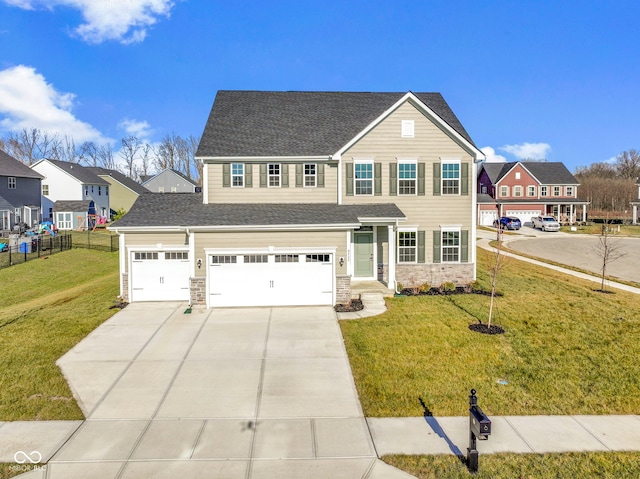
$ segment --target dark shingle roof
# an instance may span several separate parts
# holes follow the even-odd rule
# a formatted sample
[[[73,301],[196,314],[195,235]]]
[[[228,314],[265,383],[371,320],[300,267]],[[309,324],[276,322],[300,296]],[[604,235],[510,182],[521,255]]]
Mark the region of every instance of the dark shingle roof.
[[[489,176],[494,185],[516,165],[519,163],[524,167],[543,185],[576,185],[580,183],[577,180],[569,171],[562,162],[543,162],[523,161],[525,162],[491,163],[484,162],[482,166]]]
[[[7,211],[5,210],[13,211],[15,207],[4,198],[5,197],[0,196],[0,211]]]
[[[111,226],[118,227],[227,226],[314,225],[352,225],[360,223],[358,218],[391,218],[404,219],[406,215],[394,204],[343,205],[319,203],[289,204],[202,204],[202,193],[175,193],[170,195],[148,192],[139,196],[130,211]]]
[[[99,176],[109,176],[128,188],[136,193],[141,194],[149,191],[139,183],[135,181],[123,174],[115,170],[108,169],[99,167],[87,167],[85,168]]]
[[[89,208],[90,202],[89,200],[59,200],[54,203],[53,207],[54,211],[59,212],[87,212]]]
[[[33,178],[37,178],[41,179],[44,177],[18,160],[14,158],[2,150],[0,150],[0,175],[5,176]]]
[[[48,161],[77,179],[83,184],[104,185],[108,186],[110,184],[88,169],[76,163],[73,163],[57,160],[48,159]]]
[[[240,91],[218,91],[198,147],[196,157],[268,156],[326,156],[336,153],[359,133],[406,94],[401,92],[391,93],[377,92],[296,92]],[[451,127],[473,145],[473,142],[440,93],[413,93]]]
[[[477,196],[477,203],[490,204],[495,204],[496,200],[488,194],[478,193]]]

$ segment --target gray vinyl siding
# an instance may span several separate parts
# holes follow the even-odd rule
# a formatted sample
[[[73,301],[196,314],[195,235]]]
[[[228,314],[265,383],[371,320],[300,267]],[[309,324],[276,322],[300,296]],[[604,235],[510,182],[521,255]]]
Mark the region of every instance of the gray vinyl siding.
[[[208,203],[337,203],[337,163],[324,163],[324,174],[321,182],[317,176],[318,186],[312,187],[296,186],[296,165],[307,163],[320,163],[312,161],[302,161],[289,163],[279,163],[287,166],[287,172],[286,179],[288,186],[284,186],[285,176],[281,174],[281,187],[260,187],[261,183],[266,183],[266,175],[263,182],[261,171],[261,166],[266,167],[266,163],[245,163],[245,188],[225,186],[226,180],[223,163],[209,163],[208,168]],[[247,183],[247,174],[250,170],[252,179],[251,186]]]
[[[342,199],[344,204],[359,204],[388,201],[396,204],[407,215],[407,220],[399,225],[403,227],[414,227],[425,232],[425,263],[433,263],[433,238],[432,231],[440,230],[441,226],[460,225],[461,230],[471,230],[474,216],[472,205],[472,195],[434,195],[433,184],[434,164],[439,163],[442,158],[459,158],[463,164],[467,164],[469,175],[468,181],[472,182],[471,174],[473,161],[471,155],[453,139],[409,103],[405,103],[344,153],[341,158],[345,166],[343,176]],[[351,196],[346,173],[355,158],[372,158],[374,162],[382,164],[382,196]],[[424,163],[424,192],[420,190],[420,180],[416,196],[395,195],[390,183],[394,167],[400,159],[415,159],[419,165]],[[415,138],[401,138],[401,120],[415,120]],[[468,187],[468,192],[473,188],[471,182]]]
[[[346,274],[346,249],[347,235],[346,231],[320,231],[306,231],[247,232],[235,231],[196,233],[195,239],[195,259],[201,259],[206,265],[205,248],[236,248],[240,249],[265,248],[271,246],[278,248],[307,248],[311,250],[315,248],[337,248],[335,262],[336,274]],[[206,272],[205,268],[196,271],[197,276],[205,276]],[[340,257],[345,258],[344,266],[340,266],[338,261]]]

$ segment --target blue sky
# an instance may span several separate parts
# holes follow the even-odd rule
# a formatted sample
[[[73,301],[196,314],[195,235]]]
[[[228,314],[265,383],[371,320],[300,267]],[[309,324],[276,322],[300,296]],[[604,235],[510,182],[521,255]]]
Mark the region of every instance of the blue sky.
[[[640,40],[637,30],[640,1],[529,1],[525,0],[497,1],[379,1],[317,0],[313,1],[113,0],[0,0],[0,137],[12,130],[35,127],[73,136],[78,141],[117,142],[131,133],[153,143],[167,133],[200,136],[217,89],[362,91],[441,91],[478,146],[498,159],[544,158],[563,162],[571,169],[610,159],[622,151],[640,147]]]

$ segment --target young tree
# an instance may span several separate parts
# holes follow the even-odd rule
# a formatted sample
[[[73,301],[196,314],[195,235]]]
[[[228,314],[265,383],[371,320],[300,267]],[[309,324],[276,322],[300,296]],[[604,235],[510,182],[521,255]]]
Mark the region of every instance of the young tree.
[[[602,227],[602,233],[597,244],[594,248],[594,252],[601,260],[601,287],[600,291],[605,292],[605,281],[607,268],[609,264],[627,255],[622,249],[622,245],[619,240],[613,239],[610,234],[607,220],[606,220]]]
[[[490,303],[487,327],[490,331],[492,322],[494,309],[494,304],[496,292],[496,287],[498,279],[500,273],[506,265],[507,257],[501,253],[503,236],[503,232],[498,226],[497,231],[497,246],[494,253],[489,258],[487,267],[488,266],[491,287],[490,296]]]

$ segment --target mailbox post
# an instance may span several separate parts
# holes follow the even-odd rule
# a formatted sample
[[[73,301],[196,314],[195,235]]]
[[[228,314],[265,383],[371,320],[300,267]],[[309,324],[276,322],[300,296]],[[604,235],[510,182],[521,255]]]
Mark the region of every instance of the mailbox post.
[[[479,454],[476,447],[476,440],[487,440],[489,435],[491,434],[491,421],[483,412],[477,404],[476,389],[471,389],[469,399],[470,427],[470,442],[469,447],[467,450],[467,463],[469,471],[474,473],[478,471],[478,458]]]

